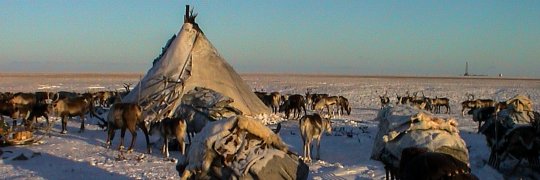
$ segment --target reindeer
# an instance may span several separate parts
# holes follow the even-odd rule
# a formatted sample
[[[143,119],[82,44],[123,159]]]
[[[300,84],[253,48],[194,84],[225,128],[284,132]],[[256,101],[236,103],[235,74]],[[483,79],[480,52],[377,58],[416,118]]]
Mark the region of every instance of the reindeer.
[[[263,101],[264,104],[265,98],[265,97],[268,93],[267,92],[259,91],[254,91],[255,95],[262,101]]]
[[[390,104],[390,99],[387,95],[387,91],[385,91],[385,94],[381,96],[380,94],[379,97],[381,104],[381,108],[379,109],[382,109]]]
[[[142,117],[142,110],[140,106],[135,103],[115,103],[111,108],[107,117],[108,131],[108,135],[106,143],[108,148],[110,148],[115,134],[115,129],[121,129],[121,139],[119,149],[121,151],[125,148],[123,146],[126,129],[128,129],[132,135],[132,139],[130,145],[128,149],[128,153],[133,151],[133,147],[137,134],[136,130],[138,126],[143,132],[146,140],[147,146],[147,153],[151,155],[151,147],[149,142],[148,131],[146,127],[145,123]]]
[[[169,138],[176,138],[179,146],[179,149],[182,155],[185,155],[185,141],[184,136],[187,130],[187,124],[185,120],[177,117],[175,118],[166,118],[159,122],[152,124],[150,128],[150,134],[158,133],[164,141],[163,145],[161,150],[163,155],[167,158],[169,158],[169,153],[168,148],[169,142]]]
[[[305,100],[303,96],[299,94],[289,96],[286,102],[281,105],[279,109],[279,112],[284,112],[287,119],[288,119],[292,110],[293,113],[293,118],[299,118],[302,111],[303,110],[304,111],[304,115],[306,115]]]
[[[32,108],[36,103],[36,98],[34,94],[30,93],[17,93],[13,95],[13,96],[9,101],[9,103],[13,104],[16,110],[19,111],[18,115],[19,116],[15,118],[19,118],[22,116],[26,118],[30,113],[32,109]]]
[[[277,114],[279,109],[279,106],[281,102],[281,94],[278,92],[273,92],[269,94],[267,94],[261,95],[261,96],[263,103],[272,109],[272,112]]]
[[[332,114],[333,116],[334,112],[334,108],[333,107],[331,112],[330,110],[330,106],[337,106],[339,101],[339,97],[337,96],[332,96],[328,97],[324,97],[320,99],[315,103],[314,108],[315,111],[318,111],[318,113],[322,114],[324,110],[324,108],[326,108],[328,112],[328,115]]]
[[[311,115],[305,115],[299,120],[299,124],[301,136],[304,143],[303,147],[304,151],[304,157],[307,162],[311,162],[311,151],[312,143],[313,139],[316,139],[316,146],[317,150],[316,159],[320,159],[320,142],[322,135],[324,131],[331,133],[332,129],[331,126],[331,122],[329,118],[322,118],[319,114],[315,114]]]
[[[430,98],[431,104],[433,107],[434,114],[435,113],[441,113],[441,107],[445,107],[446,109],[446,114],[449,114],[450,112],[450,108],[449,101],[451,101],[447,98],[441,98],[435,97],[437,98],[431,99]]]
[[[489,119],[490,119],[495,116],[496,116],[497,110],[495,107],[485,107],[481,108],[476,108],[469,111],[468,114],[472,114],[473,120],[473,121],[478,122],[478,133],[480,133],[480,131],[482,123]]]
[[[52,98],[53,102],[61,99],[70,98],[74,98],[78,96],[78,94],[74,92],[62,91],[58,91],[60,92],[55,93]]]
[[[476,180],[478,178],[472,174],[470,169],[467,163],[461,161],[448,154],[433,152],[428,152],[427,148],[408,147],[402,150],[400,161],[399,174],[399,179],[406,180],[431,179],[459,179]]]
[[[4,117],[2,116],[9,116],[9,117],[14,119],[14,118],[18,117],[18,112],[14,105],[6,101],[0,101],[0,120],[3,121],[4,121]],[[16,121],[13,122],[16,123]]]
[[[47,131],[48,131],[51,124],[50,125],[49,118],[49,114],[51,111],[52,106],[49,106],[51,105],[40,102],[33,106],[31,111],[27,119],[26,120],[30,125],[31,127],[31,122],[34,121],[36,122],[34,123],[38,123],[37,118],[42,117],[46,118],[47,128],[48,126]]]
[[[315,105],[319,100],[330,96],[327,94],[311,94],[311,95],[310,99],[306,100],[309,102],[307,104],[312,108],[310,109],[315,110]]]
[[[204,113],[188,105],[182,104],[181,103],[181,107],[180,107],[178,112],[176,113],[180,116],[178,117],[185,120],[187,125],[186,129],[188,140],[188,141],[191,145],[191,139],[195,134],[200,132],[206,125],[207,123],[211,121],[216,121]]]
[[[396,105],[401,104],[410,104],[414,99],[411,95],[410,97],[409,91],[406,91],[406,96],[399,96],[396,92],[396,99],[397,97]]]
[[[75,116],[79,116],[81,121],[80,132],[81,133],[85,131],[84,122],[85,120],[84,115],[87,113],[91,113],[103,122],[105,121],[94,113],[93,104],[91,97],[89,101],[89,99],[80,96],[73,98],[66,98],[58,100],[53,103],[53,110],[62,120],[62,129],[61,134],[67,134],[67,121],[66,117],[71,118]]]
[[[35,93],[36,102],[39,103],[46,104],[50,104],[52,101],[52,97],[53,99],[54,93],[52,92],[35,92],[34,95]]]
[[[7,101],[13,97],[13,94],[10,92],[0,92],[0,102],[4,102]]]
[[[424,101],[425,100],[416,99],[411,101],[410,100],[410,104],[414,107],[421,110],[427,110],[429,106],[428,102]]]
[[[351,109],[348,99],[342,96],[339,96],[338,102],[337,104],[339,108],[338,110],[338,114],[340,109],[341,113],[339,114],[343,114],[345,109],[346,113],[347,111],[347,115],[350,115],[351,111]]]
[[[113,91],[101,91],[94,93],[94,99],[100,106],[104,107],[108,107],[113,103],[109,103],[111,102],[110,99],[114,99],[116,95],[115,94]]]
[[[464,101],[461,103],[462,107],[462,116],[466,115],[465,114],[465,110],[469,109],[469,110],[486,107],[493,107],[497,104],[496,103],[494,100],[488,99],[477,99],[475,100],[468,100]]]

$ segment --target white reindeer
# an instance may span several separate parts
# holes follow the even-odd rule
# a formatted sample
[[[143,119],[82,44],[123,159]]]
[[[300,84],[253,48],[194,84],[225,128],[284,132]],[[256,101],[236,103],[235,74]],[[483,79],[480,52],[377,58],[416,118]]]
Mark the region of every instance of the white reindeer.
[[[299,122],[300,131],[304,144],[303,148],[304,152],[304,160],[307,162],[311,162],[311,148],[313,139],[316,139],[316,146],[317,150],[316,159],[319,160],[320,158],[320,143],[321,137],[324,131],[331,133],[331,123],[329,118],[322,118],[319,114],[315,114],[311,115],[306,115],[301,118]]]

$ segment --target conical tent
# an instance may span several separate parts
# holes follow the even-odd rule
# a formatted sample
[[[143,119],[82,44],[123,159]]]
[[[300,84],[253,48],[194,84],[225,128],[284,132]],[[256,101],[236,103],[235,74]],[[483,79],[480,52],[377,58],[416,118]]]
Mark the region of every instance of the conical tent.
[[[154,121],[173,116],[180,106],[183,95],[196,88],[206,88],[214,91],[233,100],[229,105],[243,113],[241,114],[254,116],[262,114],[270,114],[270,110],[262,102],[251,90],[251,89],[226,61],[222,58],[195,22],[195,16],[189,14],[188,10],[190,6],[186,6],[186,14],[184,18],[184,23],[176,37],[172,38],[165,48],[163,54],[155,61],[153,65],[147,73],[130,93],[123,98],[122,102],[138,102],[142,107],[145,115],[145,120]]]

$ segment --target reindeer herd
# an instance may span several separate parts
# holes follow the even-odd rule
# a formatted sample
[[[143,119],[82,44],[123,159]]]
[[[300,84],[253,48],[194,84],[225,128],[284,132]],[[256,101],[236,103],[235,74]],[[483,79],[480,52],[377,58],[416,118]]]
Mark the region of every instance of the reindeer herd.
[[[130,131],[132,137],[128,152],[133,151],[133,145],[137,136],[137,129],[141,129],[144,134],[147,146],[147,153],[152,153],[148,135],[157,134],[165,140],[161,150],[165,157],[169,157],[168,138],[176,139],[181,153],[185,153],[184,137],[188,137],[189,142],[193,134],[199,132],[210,119],[194,118],[197,114],[184,113],[185,117],[169,118],[153,124],[148,124],[143,121],[141,107],[134,103],[120,103],[121,98],[129,92],[129,84],[124,84],[126,92],[108,91],[103,91],[92,93],[79,93],[62,91],[58,92],[12,93],[0,93],[0,120],[4,123],[4,115],[13,119],[12,127],[21,125],[30,130],[34,128],[34,124],[39,117],[46,118],[47,130],[51,128],[50,116],[55,116],[61,119],[61,134],[67,134],[67,120],[77,116],[81,122],[79,132],[83,133],[85,129],[85,115],[97,117],[100,121],[97,125],[102,128],[106,128],[107,132],[106,147],[110,148],[117,128],[121,130],[119,150],[123,150],[124,138],[126,130]],[[254,91],[260,100],[271,109],[272,113],[281,115],[286,119],[298,120],[300,134],[303,141],[303,153],[305,162],[311,162],[311,148],[314,138],[317,151],[315,158],[320,159],[320,143],[323,132],[332,132],[331,118],[343,115],[350,115],[352,109],[348,100],[345,96],[314,93],[312,89],[308,89],[305,94],[286,94],[279,92]],[[402,96],[395,94],[395,105],[408,105],[434,113],[451,113],[450,99],[446,97],[427,98],[423,92],[415,92],[411,95],[408,91]],[[489,99],[475,99],[473,95],[469,95],[466,100],[461,102],[461,115],[471,114],[474,121],[478,122],[479,130],[482,122],[491,117],[496,113],[507,106],[505,102],[499,102]],[[378,96],[381,109],[391,105],[392,101],[387,92]],[[109,108],[109,113],[106,120],[96,114],[96,108]],[[429,154],[422,158],[439,158],[444,155]],[[530,159],[531,162],[539,164],[536,151],[536,158]],[[188,121],[184,119],[205,119],[200,121]],[[509,137],[518,139],[508,143],[523,140],[518,137]],[[530,133],[525,135],[536,136]],[[279,129],[273,132],[279,133]],[[16,122],[20,119],[21,123]]]

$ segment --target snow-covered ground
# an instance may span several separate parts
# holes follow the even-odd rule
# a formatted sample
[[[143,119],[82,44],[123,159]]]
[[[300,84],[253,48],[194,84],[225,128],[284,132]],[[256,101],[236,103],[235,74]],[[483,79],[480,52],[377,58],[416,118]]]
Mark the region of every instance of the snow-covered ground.
[[[323,137],[321,145],[321,160],[310,164],[310,179],[384,179],[384,169],[381,163],[370,159],[373,140],[377,132],[377,124],[374,120],[380,107],[378,96],[387,91],[393,104],[396,94],[405,95],[406,90],[411,93],[423,91],[427,97],[447,97],[451,99],[451,113],[437,116],[455,118],[459,123],[460,134],[468,145],[473,173],[482,179],[504,179],[500,173],[486,165],[489,153],[484,137],[476,133],[476,125],[469,116],[461,117],[460,102],[467,99],[467,94],[474,94],[476,98],[489,98],[501,101],[519,94],[527,95],[534,101],[534,110],[540,110],[540,80],[498,79],[482,78],[478,79],[468,78],[428,78],[329,76],[287,75],[264,75],[251,74],[242,76],[252,88],[259,90],[304,94],[309,87],[315,93],[327,93],[331,95],[341,95],[348,98],[352,107],[351,116],[344,116],[333,118],[333,135]],[[0,179],[71,179],[79,177],[86,179],[170,179],[179,177],[174,167],[176,163],[163,158],[156,146],[152,155],[144,154],[145,148],[144,138],[140,130],[138,134],[134,153],[126,155],[127,160],[118,160],[119,131],[113,144],[113,149],[106,149],[104,145],[106,133],[93,124],[95,120],[90,120],[85,133],[77,133],[80,121],[76,119],[69,122],[68,135],[59,135],[60,123],[56,121],[51,138],[46,137],[38,144],[13,147],[1,147],[2,153],[0,161]],[[63,90],[90,91],[97,89],[121,89],[123,83],[136,83],[140,76],[134,75],[121,78],[96,77],[92,78],[57,78],[49,81],[34,78],[25,80],[0,78],[0,91],[39,91],[45,87],[55,91]],[[302,144],[298,128],[298,121],[291,120],[282,124],[280,135],[294,152],[302,154]],[[175,158],[183,158],[178,151],[173,151],[171,156]],[[21,154],[29,158],[28,160],[14,160]],[[126,142],[131,141],[131,135],[127,132]],[[353,132],[351,137],[344,133]],[[156,140],[157,136],[150,139]]]

